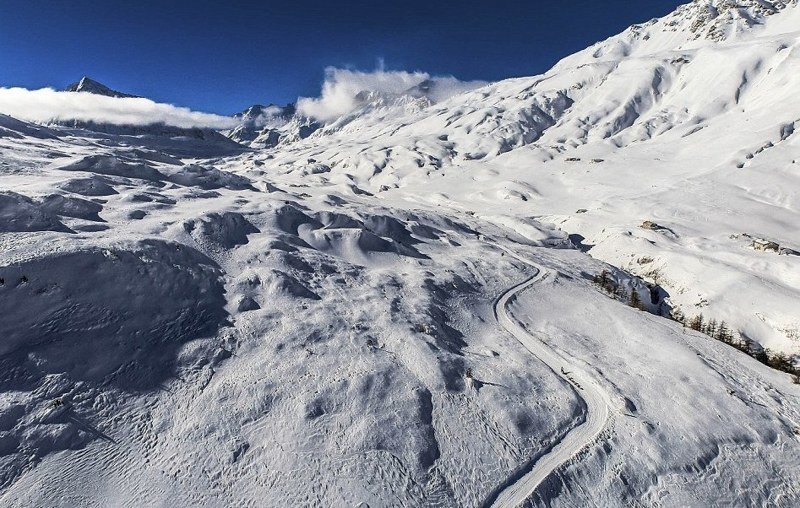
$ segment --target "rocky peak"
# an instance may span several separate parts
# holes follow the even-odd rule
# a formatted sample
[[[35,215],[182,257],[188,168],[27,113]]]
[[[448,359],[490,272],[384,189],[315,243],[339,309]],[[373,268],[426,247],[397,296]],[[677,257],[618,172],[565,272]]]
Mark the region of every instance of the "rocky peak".
[[[138,96],[131,95],[116,91],[84,75],[79,81],[68,86],[64,91],[71,92],[81,92],[118,98],[133,98]]]

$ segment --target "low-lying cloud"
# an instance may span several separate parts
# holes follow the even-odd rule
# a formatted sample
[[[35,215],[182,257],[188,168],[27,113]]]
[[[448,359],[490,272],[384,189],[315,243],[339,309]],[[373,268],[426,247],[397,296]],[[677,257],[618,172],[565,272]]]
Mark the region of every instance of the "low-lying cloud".
[[[366,72],[330,67],[325,70],[326,79],[323,84],[320,97],[316,98],[299,98],[297,104],[297,109],[299,113],[323,122],[333,120],[354,110],[359,104],[356,96],[362,91],[401,94],[425,82],[429,87],[425,95],[435,102],[439,102],[459,93],[486,85],[484,81],[461,81],[453,77],[432,76],[426,72],[387,71],[380,68],[371,72]]]
[[[30,90],[22,88],[0,88],[0,112],[18,119],[40,123],[79,121],[105,124],[141,126],[159,124],[182,128],[202,128],[223,129],[232,128],[237,122],[230,117],[193,111],[187,108],[160,103],[144,98],[116,98],[81,92],[61,92],[48,88],[36,90]]]
[[[271,105],[264,108],[261,114],[251,120],[254,127],[258,128],[262,128],[275,125],[276,123],[280,124],[282,118],[285,113],[282,107]]]

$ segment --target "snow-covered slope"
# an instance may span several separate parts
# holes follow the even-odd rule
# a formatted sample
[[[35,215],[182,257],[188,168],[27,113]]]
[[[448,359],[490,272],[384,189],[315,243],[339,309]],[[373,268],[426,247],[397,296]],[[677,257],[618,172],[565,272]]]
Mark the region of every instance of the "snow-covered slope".
[[[567,231],[584,237],[592,255],[634,271],[666,287],[675,306],[688,316],[701,314],[733,323],[744,335],[768,347],[800,353],[798,306],[798,257],[753,251],[754,238],[777,242],[788,254],[800,248],[794,225],[798,220],[798,139],[795,134],[800,108],[797,99],[800,10],[795,3],[738,2],[693,2],[666,17],[637,26],[566,59],[542,76],[502,81],[428,107],[385,106],[354,112],[326,125],[305,141],[277,149],[268,165],[282,171],[303,170],[309,157],[328,166],[335,173],[373,192],[395,193],[466,209],[543,217]],[[637,227],[648,220],[665,227],[655,232]]]
[[[796,78],[800,9],[794,3],[694,2],[666,18],[642,25],[566,59],[542,76],[509,80],[435,100],[425,81],[397,93],[367,90],[353,98],[351,111],[331,121],[282,114],[273,127],[281,137],[271,148],[223,151],[216,137],[41,126],[0,115],[0,312],[0,506],[512,506],[525,500],[531,506],[797,506],[800,502],[800,384],[732,347],[656,314],[678,311],[723,320],[745,337],[788,352],[798,351],[799,257],[752,249],[759,236],[797,249],[799,144],[793,129],[800,107],[791,97]],[[262,113],[252,109],[240,116],[249,140]],[[592,280],[617,288],[612,298]]]

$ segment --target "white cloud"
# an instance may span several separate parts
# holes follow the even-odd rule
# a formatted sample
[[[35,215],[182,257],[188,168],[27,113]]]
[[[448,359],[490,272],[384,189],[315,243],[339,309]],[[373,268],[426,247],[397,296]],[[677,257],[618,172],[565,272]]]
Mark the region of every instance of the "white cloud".
[[[218,115],[193,111],[187,108],[159,103],[143,98],[116,98],[80,92],[62,92],[47,88],[36,90],[30,90],[22,88],[0,88],[0,113],[31,122],[44,123],[55,121],[78,121],[124,125],[138,125],[162,124],[183,128],[209,128],[220,129],[231,128],[237,124],[234,119]]]
[[[272,125],[283,113],[283,109],[275,105],[264,108],[263,113],[256,117],[253,121],[253,125],[258,128],[263,128]]]
[[[326,78],[323,84],[320,97],[316,98],[299,98],[297,104],[298,113],[323,121],[330,121],[354,110],[358,104],[355,96],[362,91],[401,94],[429,79],[432,86],[428,95],[434,102],[444,100],[455,94],[485,85],[482,81],[463,82],[453,77],[436,77],[424,72],[386,71],[381,64],[378,69],[372,72],[366,72],[330,67],[325,70]]]

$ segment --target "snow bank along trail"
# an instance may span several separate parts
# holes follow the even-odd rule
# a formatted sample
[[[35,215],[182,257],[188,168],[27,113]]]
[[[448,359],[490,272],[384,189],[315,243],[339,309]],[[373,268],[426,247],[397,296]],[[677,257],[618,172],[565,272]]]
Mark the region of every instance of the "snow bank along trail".
[[[500,325],[511,334],[536,357],[576,388],[576,392],[585,404],[586,419],[583,423],[571,431],[564,439],[543,455],[523,465],[509,478],[510,482],[505,488],[492,494],[485,505],[498,508],[517,507],[526,501],[549,475],[561,465],[594,441],[603,430],[610,415],[610,404],[605,393],[590,376],[563,358],[526,330],[510,315],[507,309],[508,303],[519,294],[553,273],[546,269],[516,255],[507,249],[503,249],[517,259],[535,268],[538,272],[528,279],[510,288],[497,299],[494,306],[495,317]]]

